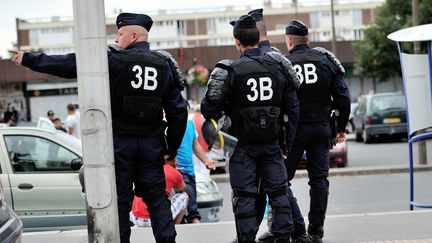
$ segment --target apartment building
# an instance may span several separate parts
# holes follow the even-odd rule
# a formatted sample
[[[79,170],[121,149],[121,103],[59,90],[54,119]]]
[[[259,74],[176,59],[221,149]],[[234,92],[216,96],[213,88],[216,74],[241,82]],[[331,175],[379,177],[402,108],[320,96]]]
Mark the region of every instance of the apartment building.
[[[332,27],[330,1],[316,0],[310,0],[298,1],[297,7],[290,1],[284,4],[272,4],[267,0],[260,6],[230,6],[215,8],[171,10],[163,10],[151,12],[144,12],[153,18],[154,22],[149,38],[152,49],[168,49],[177,58],[181,59],[181,68],[186,71],[192,64],[192,57],[200,57],[199,61],[211,67],[215,64],[214,60],[218,60],[222,58],[231,58],[230,56],[218,56],[228,50],[235,54],[231,57],[236,58],[236,51],[233,47],[232,28],[228,23],[255,8],[264,8],[264,18],[267,24],[268,37],[276,46],[284,48],[285,34],[285,26],[292,18],[300,19],[308,25],[314,42],[326,47],[330,48],[329,42],[332,38]],[[74,51],[73,17],[55,16],[54,17],[33,19],[16,19],[17,35],[17,44],[19,49],[30,51],[43,51],[48,54],[62,54]],[[70,102],[74,103],[78,101],[76,80],[52,79],[31,79],[22,81],[26,83],[22,92],[22,98],[26,101],[30,116],[33,121],[46,113],[45,108],[49,105],[62,114],[63,108]],[[348,47],[343,50],[351,51],[349,42],[361,40],[363,36],[363,29],[373,22],[378,7],[385,0],[334,0],[334,12],[336,40]],[[117,31],[115,20],[119,12],[107,16],[106,20],[107,44],[113,44]],[[359,84],[358,78],[353,78],[348,81],[355,95],[364,89],[363,81]],[[349,53],[350,58],[344,59],[343,55],[339,55],[343,63],[352,70],[353,53]],[[4,93],[3,99],[8,99],[8,92],[0,87],[0,93]],[[205,91],[201,87],[200,96]]]
[[[293,18],[297,18],[305,22],[309,26],[314,42],[325,42],[332,39],[330,1],[315,0],[317,1],[298,1],[297,7],[291,2],[284,4],[272,4],[268,2],[263,6],[251,6],[235,7],[229,6],[217,8],[170,10],[162,10],[154,12],[145,12],[153,18],[154,22],[149,39],[153,49],[170,49],[182,47],[211,46],[229,45],[233,44],[232,33],[232,28],[228,23],[251,10],[260,7],[264,7],[264,17],[266,21],[269,38],[274,42],[283,42],[285,25]],[[16,19],[18,47],[23,50],[42,50],[49,54],[60,54],[74,51],[73,36],[73,17],[66,17],[55,16],[49,18],[27,19]],[[384,0],[334,0],[334,11],[336,39],[348,41],[362,40],[363,36],[363,29],[368,25],[373,22],[376,9]],[[116,32],[115,19],[118,12],[106,18],[107,40],[109,44],[114,43]]]

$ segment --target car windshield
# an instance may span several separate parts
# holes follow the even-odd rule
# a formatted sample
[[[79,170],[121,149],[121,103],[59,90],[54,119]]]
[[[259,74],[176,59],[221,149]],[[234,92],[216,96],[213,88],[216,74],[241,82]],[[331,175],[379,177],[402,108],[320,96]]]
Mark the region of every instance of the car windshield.
[[[387,96],[381,96],[373,97],[371,101],[371,111],[376,112],[376,111],[395,110],[404,110],[406,109],[405,100],[404,96],[400,95],[389,95]]]
[[[74,149],[81,152],[82,150],[81,141],[75,137],[71,135],[61,131],[55,131],[53,135],[61,141],[68,145]]]

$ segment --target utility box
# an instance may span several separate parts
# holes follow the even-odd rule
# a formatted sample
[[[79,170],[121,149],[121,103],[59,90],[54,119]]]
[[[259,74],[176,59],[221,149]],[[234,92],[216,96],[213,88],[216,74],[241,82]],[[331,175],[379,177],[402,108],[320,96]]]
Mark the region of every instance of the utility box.
[[[427,24],[399,30],[386,36],[397,43],[402,71],[403,79],[407,108],[408,140],[409,148],[410,170],[410,211],[415,207],[428,208],[432,208],[432,204],[418,203],[414,201],[414,183],[413,162],[412,143],[420,141],[427,140],[432,138],[432,24]],[[408,53],[404,48],[404,42],[419,42],[426,44],[427,54],[424,50],[422,54],[416,54]],[[418,132],[426,130],[425,134]]]

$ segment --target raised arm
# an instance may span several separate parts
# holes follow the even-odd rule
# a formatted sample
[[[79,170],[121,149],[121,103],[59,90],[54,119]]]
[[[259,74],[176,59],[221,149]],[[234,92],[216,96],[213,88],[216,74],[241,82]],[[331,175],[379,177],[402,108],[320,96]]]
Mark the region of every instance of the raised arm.
[[[9,53],[16,55],[12,59],[17,65],[21,65],[29,68],[34,71],[44,73],[51,74],[59,77],[66,78],[77,78],[76,63],[76,58],[74,53],[71,53],[63,55],[47,55],[43,53],[33,53],[25,52],[17,50],[9,50]]]

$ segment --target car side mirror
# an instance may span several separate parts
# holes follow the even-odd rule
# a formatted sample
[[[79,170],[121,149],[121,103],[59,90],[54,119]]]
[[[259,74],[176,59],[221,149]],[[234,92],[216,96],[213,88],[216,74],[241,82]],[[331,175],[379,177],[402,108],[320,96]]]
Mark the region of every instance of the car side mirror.
[[[72,170],[77,171],[82,167],[83,163],[82,159],[80,158],[76,158],[71,161],[71,166]]]

